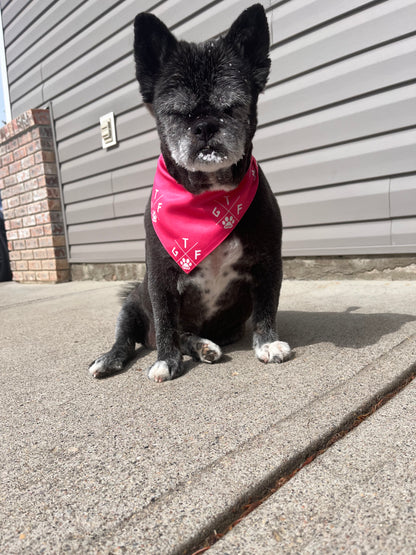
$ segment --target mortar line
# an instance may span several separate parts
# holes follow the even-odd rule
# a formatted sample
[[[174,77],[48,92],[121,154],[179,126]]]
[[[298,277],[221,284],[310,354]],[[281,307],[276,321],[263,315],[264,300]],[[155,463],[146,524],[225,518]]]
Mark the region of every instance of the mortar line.
[[[207,552],[211,547],[230,532],[236,526],[253,511],[259,507],[280,489],[284,485],[294,478],[298,472],[310,464],[323,454],[336,443],[345,437],[408,386],[416,378],[416,362],[408,370],[401,378],[401,381],[392,384],[392,388],[374,397],[367,403],[351,418],[343,422],[322,442],[321,446],[303,456],[300,463],[297,457],[291,470],[274,480],[272,485],[266,488],[262,488],[241,506],[231,510],[230,514],[235,515],[231,521],[218,530],[215,529],[202,540],[195,544],[193,548],[183,551],[182,555],[200,555]]]

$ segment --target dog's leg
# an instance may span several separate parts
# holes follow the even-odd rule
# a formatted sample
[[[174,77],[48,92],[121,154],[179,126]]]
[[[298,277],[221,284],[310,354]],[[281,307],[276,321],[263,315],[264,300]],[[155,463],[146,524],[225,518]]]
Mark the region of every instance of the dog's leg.
[[[213,363],[220,359],[222,355],[222,352],[219,346],[210,340],[199,337],[191,333],[182,333],[180,336],[180,346],[182,354],[190,356],[195,360],[209,363]]]
[[[90,374],[96,378],[106,377],[124,369],[126,365],[133,357],[135,353],[135,342],[144,344],[147,329],[146,318],[137,303],[131,299],[127,298],[118,316],[116,330],[116,340],[110,351],[100,356],[90,364],[89,369]]]
[[[266,269],[263,270],[261,279],[256,280],[257,285],[253,288],[253,347],[257,358],[264,363],[278,363],[282,362],[290,357],[291,351],[290,346],[285,342],[279,341],[277,332],[275,328],[275,320],[279,297],[281,280],[277,279],[278,286],[276,288],[276,282]]]
[[[179,305],[179,298],[173,284],[176,284],[176,279],[172,279],[165,282],[166,288],[154,287],[149,291],[153,310],[156,336],[156,342],[158,359],[150,368],[148,372],[148,378],[159,383],[176,378],[183,373],[183,365],[178,329]]]

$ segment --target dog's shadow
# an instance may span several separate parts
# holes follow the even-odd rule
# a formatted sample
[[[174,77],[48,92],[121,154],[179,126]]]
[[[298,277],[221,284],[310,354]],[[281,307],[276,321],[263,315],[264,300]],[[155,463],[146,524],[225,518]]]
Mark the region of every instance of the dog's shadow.
[[[416,320],[416,316],[409,314],[387,313],[366,313],[356,312],[361,307],[353,306],[341,312],[278,311],[276,322],[280,340],[288,342],[292,349],[320,343],[333,343],[336,347],[347,348],[361,348],[372,345],[377,344],[383,336],[396,332],[405,324]],[[246,350],[251,350],[251,326],[248,325],[244,337],[237,343],[225,348],[225,353],[232,353],[233,349]]]
[[[351,306],[343,312],[278,311],[277,324],[280,339],[287,342],[294,349],[320,343],[331,343],[340,348],[361,348],[377,344],[383,336],[399,331],[404,324],[416,321],[416,315],[392,313],[361,313],[356,311],[361,307]],[[252,351],[252,331],[249,323],[243,338],[237,342],[223,348],[223,356],[217,364],[231,362],[234,351]],[[125,373],[134,366],[147,373],[147,366],[140,367],[140,361],[149,354],[157,352],[141,347],[135,350],[135,355],[118,375]],[[188,358],[185,362],[183,376],[201,363]]]

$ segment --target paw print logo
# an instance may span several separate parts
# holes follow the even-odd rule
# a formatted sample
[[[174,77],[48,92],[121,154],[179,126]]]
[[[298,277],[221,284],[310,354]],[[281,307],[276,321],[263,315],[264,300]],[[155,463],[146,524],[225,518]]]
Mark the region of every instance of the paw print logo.
[[[152,213],[152,220],[155,224],[157,222],[158,218],[157,219],[157,214],[155,210],[153,210]]]
[[[233,227],[235,223],[235,220],[233,216],[226,216],[222,222],[222,224],[224,227],[224,229],[229,229]]]
[[[183,270],[190,270],[192,266],[192,261],[188,258],[184,257],[180,260],[180,264]]]

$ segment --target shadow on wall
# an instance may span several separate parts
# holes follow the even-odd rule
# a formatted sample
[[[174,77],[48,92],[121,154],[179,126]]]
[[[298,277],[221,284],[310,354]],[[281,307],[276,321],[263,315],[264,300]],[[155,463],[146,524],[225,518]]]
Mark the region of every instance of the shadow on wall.
[[[386,313],[374,313],[370,314],[355,312],[361,307],[351,307],[343,312],[318,312],[278,311],[278,327],[281,339],[288,342],[294,348],[328,341],[338,347],[355,348],[361,348],[376,344],[385,335],[396,332],[405,324],[416,320],[416,316],[408,314]]]

